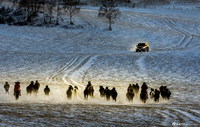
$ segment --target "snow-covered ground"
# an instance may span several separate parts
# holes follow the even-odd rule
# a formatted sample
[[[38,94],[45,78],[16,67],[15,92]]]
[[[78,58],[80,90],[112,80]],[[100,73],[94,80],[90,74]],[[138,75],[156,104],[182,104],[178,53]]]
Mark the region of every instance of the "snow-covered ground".
[[[12,83],[17,80],[23,82],[27,85],[32,80],[37,79],[45,84],[51,84],[53,83],[78,85],[82,87],[89,81],[98,86],[102,84],[114,86],[117,85],[122,85],[126,86],[130,83],[142,82],[144,81],[153,86],[165,84],[172,88],[181,87],[173,84],[185,84],[194,86],[194,89],[199,86],[200,68],[199,66],[200,62],[199,53],[200,25],[199,21],[200,17],[198,17],[199,11],[177,11],[158,9],[132,9],[122,8],[122,13],[113,26],[113,31],[108,31],[106,22],[103,19],[97,18],[97,8],[82,8],[81,13],[74,19],[76,24],[85,26],[81,29],[68,29],[57,27],[47,28],[49,27],[38,27],[22,26],[24,27],[1,25],[0,30],[0,43],[1,63],[1,83],[8,81]],[[135,53],[135,45],[139,42],[145,42],[149,42],[151,47],[151,52],[145,53]]]
[[[200,11],[196,10],[178,10],[156,9],[133,9],[121,8],[121,15],[117,20],[113,26],[113,31],[107,31],[108,24],[103,20],[97,17],[97,8],[85,7],[78,16],[74,18],[75,24],[84,26],[79,29],[67,29],[60,27],[46,27],[14,26],[0,25],[0,63],[1,103],[15,102],[12,94],[6,96],[3,90],[3,85],[6,80],[12,85],[11,92],[15,81],[20,81],[22,85],[22,95],[18,102],[34,102],[41,103],[45,102],[54,103],[68,103],[116,104],[126,104],[130,105],[137,104],[142,104],[139,100],[129,103],[125,98],[126,89],[130,83],[141,83],[145,81],[151,88],[158,88],[162,85],[167,85],[172,93],[172,99],[168,102],[161,100],[158,111],[155,108],[154,113],[163,113],[167,115],[170,120],[176,119],[180,120],[184,118],[186,123],[200,123],[199,105],[200,75]],[[99,85],[115,87],[119,93],[119,97],[117,102],[106,102],[99,97],[98,89]],[[39,80],[42,86],[39,94],[42,97],[26,96],[25,87],[33,80]],[[78,96],[75,101],[67,101],[65,92],[69,84],[76,85],[80,88]],[[95,87],[95,99],[90,98],[88,101],[84,101],[82,91],[89,80]],[[152,51],[145,53],[135,53],[135,45],[140,42],[149,42]],[[49,98],[45,97],[42,90],[47,84],[51,86],[52,92]],[[161,109],[162,105],[167,104],[166,113]],[[178,112],[177,117],[173,117],[169,112]],[[156,104],[149,100],[146,104]],[[185,117],[178,116],[187,113]],[[176,105],[183,107],[179,110]],[[191,105],[191,110],[186,108]],[[174,111],[169,109],[174,106]],[[166,120],[163,125],[168,125]]]

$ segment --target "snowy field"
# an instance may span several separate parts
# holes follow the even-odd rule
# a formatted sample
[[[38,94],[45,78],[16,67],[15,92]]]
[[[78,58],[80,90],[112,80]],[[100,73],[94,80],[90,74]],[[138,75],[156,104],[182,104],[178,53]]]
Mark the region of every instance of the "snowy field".
[[[173,122],[196,126],[200,126],[200,94],[199,96],[200,85],[200,10],[185,10],[147,9],[135,9],[121,8],[121,15],[117,20],[113,26],[113,31],[107,31],[108,24],[102,19],[97,18],[98,8],[84,7],[79,15],[74,18],[75,24],[84,26],[79,29],[68,29],[61,27],[41,27],[0,25],[0,85],[0,98],[1,106],[0,117],[0,126],[14,126],[17,119],[19,126],[32,125],[37,122],[41,126],[45,125],[54,126],[58,125],[63,126],[72,125],[93,126],[97,125],[102,126],[106,126],[110,125],[117,126],[132,126],[137,123],[136,127],[148,124],[156,126],[171,126]],[[141,103],[137,96],[133,102],[128,102],[125,97],[127,88],[130,83],[139,83],[140,85],[145,81],[150,88],[158,88],[162,85],[166,85],[172,93],[171,101],[165,101],[161,98],[160,103],[156,103],[148,99],[146,104]],[[115,87],[119,94],[117,102],[108,102],[101,98],[98,91],[99,85]],[[41,88],[38,96],[26,96],[26,86],[32,81],[38,80],[41,84]],[[95,97],[88,100],[84,100],[82,92],[88,81],[91,81],[95,88]],[[15,81],[20,81],[22,85],[22,95],[16,103],[12,94]],[[135,53],[135,45],[140,42],[149,42],[150,46],[150,52],[144,53]],[[75,85],[79,87],[78,95],[74,96],[72,100],[67,100],[66,95],[66,91],[69,85]],[[10,94],[5,94],[2,86],[7,80],[11,85]],[[51,93],[49,97],[44,97],[43,90],[45,85],[49,85],[51,89]],[[26,120],[30,117],[38,119],[36,120]],[[39,107],[42,112],[37,112]],[[46,111],[54,109],[49,113]],[[45,112],[49,117],[44,116]],[[30,115],[24,115],[26,112]]]

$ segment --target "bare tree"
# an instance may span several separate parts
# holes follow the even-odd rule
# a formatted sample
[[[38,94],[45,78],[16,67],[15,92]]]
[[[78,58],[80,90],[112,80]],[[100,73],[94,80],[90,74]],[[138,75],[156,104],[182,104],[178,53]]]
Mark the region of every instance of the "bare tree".
[[[104,16],[107,18],[109,26],[109,30],[112,30],[112,25],[114,22],[114,21],[120,13],[119,9],[117,7],[117,0],[104,0],[102,3],[102,7],[100,7],[103,11],[104,9]]]
[[[36,16],[40,9],[41,5],[41,0],[20,0],[19,5],[20,8],[24,8],[26,10],[27,16],[27,20],[29,23],[32,19],[33,18]]]
[[[46,0],[45,4],[46,6],[46,13],[47,11],[46,17],[47,15],[46,19],[48,19],[48,23],[51,23],[52,19],[53,9],[55,6],[55,4],[54,0]]]
[[[72,21],[72,17],[78,13],[80,12],[79,1],[80,0],[63,0],[64,8],[65,12],[69,15],[70,20],[70,24],[74,24]]]
[[[11,8],[14,8],[18,2],[18,0],[11,0],[12,4],[13,4]]]
[[[43,22],[45,25],[46,21],[45,10],[45,6],[46,2],[45,1],[47,0],[41,0],[40,4],[42,8],[43,16]]]
[[[57,12],[56,17],[56,25],[60,24],[59,23],[58,20],[61,14],[61,9],[60,5],[61,7],[61,2],[58,0],[56,2],[57,9],[56,7],[56,14]]]
[[[27,20],[28,22],[31,21],[30,15],[31,15],[30,1],[26,0],[20,0],[19,5],[20,8],[24,8],[26,11]]]

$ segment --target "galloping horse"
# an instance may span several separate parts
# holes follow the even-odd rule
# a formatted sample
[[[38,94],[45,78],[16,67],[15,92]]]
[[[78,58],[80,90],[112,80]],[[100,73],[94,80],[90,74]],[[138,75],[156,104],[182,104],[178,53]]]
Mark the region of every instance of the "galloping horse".
[[[50,91],[50,88],[48,86],[47,84],[44,90],[45,95],[49,95]]]
[[[40,87],[40,84],[37,79],[34,86],[34,92],[37,94]]]
[[[10,84],[9,86],[8,82],[5,82],[4,88],[7,94],[8,93],[9,93]]]
[[[105,96],[105,90],[103,86],[100,86],[99,88],[100,96],[103,97]]]
[[[129,102],[132,101],[133,101],[134,95],[134,89],[132,85],[130,83],[129,86],[127,89],[127,91],[126,96]]]
[[[70,85],[66,93],[67,94],[67,98],[70,99],[72,98],[72,95],[73,87]]]
[[[114,98],[112,99],[116,101],[118,93],[117,92],[114,86],[113,89],[111,91],[111,97]]]
[[[31,82],[27,87],[26,89],[27,93],[27,94],[36,93],[36,96],[40,87],[40,83],[36,80],[35,85],[33,81],[31,81]]]
[[[141,91],[140,98],[143,103],[146,103],[146,101],[148,98],[148,96],[147,91],[148,87],[144,81],[143,84],[141,88]]]
[[[30,93],[34,92],[34,82],[32,80],[31,82],[27,87],[26,89],[27,93],[28,94],[32,94]]]
[[[155,92],[154,96],[154,100],[155,102],[159,102],[160,95],[160,91],[156,89]]]
[[[171,93],[167,87],[168,86],[161,86],[160,89],[161,97],[162,95],[163,99],[168,99],[169,101],[171,94]]]
[[[20,95],[21,96],[20,82],[15,82],[14,91],[14,95],[16,99],[17,101]]]
[[[104,90],[106,97],[107,100],[110,100],[111,92],[111,91],[107,86],[105,90]]]
[[[88,97],[89,96],[93,97],[94,89],[90,81],[89,80],[88,84],[85,89],[83,93],[84,93],[84,96],[86,100]]]

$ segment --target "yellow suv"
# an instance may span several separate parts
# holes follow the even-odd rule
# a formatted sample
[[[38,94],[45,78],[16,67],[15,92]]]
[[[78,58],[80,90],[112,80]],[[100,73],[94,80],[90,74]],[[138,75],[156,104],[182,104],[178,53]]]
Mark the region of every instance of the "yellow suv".
[[[138,43],[138,45],[136,47],[136,52],[148,52],[149,50],[149,44],[147,43]]]

